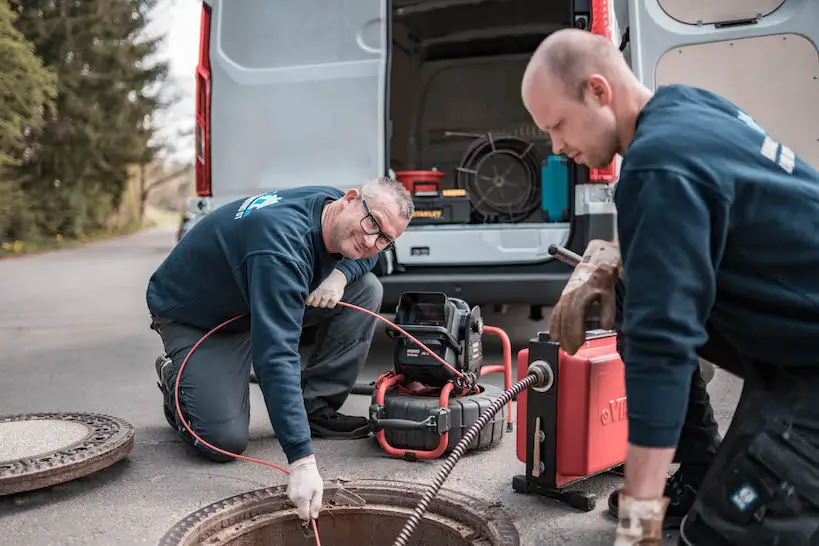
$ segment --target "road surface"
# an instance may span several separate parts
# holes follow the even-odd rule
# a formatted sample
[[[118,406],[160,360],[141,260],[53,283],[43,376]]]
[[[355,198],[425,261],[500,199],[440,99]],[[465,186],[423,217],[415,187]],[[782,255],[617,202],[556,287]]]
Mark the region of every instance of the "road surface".
[[[162,229],[92,244],[79,249],[0,261],[0,346],[4,347],[0,363],[0,414],[52,411],[103,412],[127,419],[136,428],[134,448],[126,460],[88,477],[47,489],[0,499],[0,543],[10,546],[156,544],[167,530],[190,513],[219,500],[254,489],[285,483],[285,475],[267,467],[242,461],[217,466],[194,458],[164,421],[153,363],[162,343],[151,329],[143,297],[148,277],[173,246],[173,230]],[[488,452],[462,458],[443,487],[502,502],[515,519],[523,545],[611,545],[614,522],[605,512],[607,495],[621,482],[614,474],[592,478],[579,487],[599,495],[595,511],[580,513],[552,500],[517,494],[511,488],[512,476],[525,470],[515,455],[514,436],[508,433],[500,446]],[[436,462],[411,463],[387,457],[373,440],[346,442],[320,440],[315,442],[324,479],[344,477],[406,480],[423,483],[436,475]],[[284,459],[269,425],[258,386],[252,385],[251,446],[246,454],[283,465]],[[531,322],[522,311],[500,316],[485,311],[486,323],[506,328],[517,352],[546,322]],[[710,387],[719,420],[725,427],[731,415],[742,383],[719,371]],[[391,367],[392,347],[380,327],[362,380],[370,380]],[[353,395],[342,410],[366,416],[369,398]],[[488,362],[500,363],[499,342],[487,338]],[[488,381],[499,386],[503,385],[498,374]]]

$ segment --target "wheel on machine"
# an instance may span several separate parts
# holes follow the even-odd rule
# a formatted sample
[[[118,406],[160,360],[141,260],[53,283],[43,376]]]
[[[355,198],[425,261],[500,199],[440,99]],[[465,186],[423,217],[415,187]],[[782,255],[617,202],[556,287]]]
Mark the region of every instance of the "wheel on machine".
[[[446,452],[452,451],[468,430],[504,391],[491,385],[478,385],[482,392],[475,394],[450,398],[448,404],[450,411],[450,425]],[[438,395],[407,395],[398,392],[393,388],[387,391],[384,401],[384,419],[405,419],[415,421],[422,421],[429,417],[430,413],[440,407]],[[438,433],[430,430],[397,430],[385,429],[386,440],[393,448],[422,451],[430,451],[437,448],[441,438]],[[501,441],[504,433],[505,421],[508,415],[508,405],[504,404],[501,410],[492,417],[468,446],[466,452],[486,449],[492,447]],[[373,405],[376,399],[376,391],[371,398]]]

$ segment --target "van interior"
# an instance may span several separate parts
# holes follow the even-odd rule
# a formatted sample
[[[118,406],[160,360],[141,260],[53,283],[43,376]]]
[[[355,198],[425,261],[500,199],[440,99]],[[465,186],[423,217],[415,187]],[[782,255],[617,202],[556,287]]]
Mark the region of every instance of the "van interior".
[[[466,189],[471,203],[471,225],[557,222],[563,224],[570,220],[570,162],[567,158],[549,157],[553,152],[547,134],[538,129],[523,106],[520,94],[521,79],[530,55],[549,33],[572,25],[571,1],[518,0],[455,1],[392,0],[392,46],[389,86],[391,133],[388,164],[395,172],[439,170],[444,174],[440,185],[445,189]]]

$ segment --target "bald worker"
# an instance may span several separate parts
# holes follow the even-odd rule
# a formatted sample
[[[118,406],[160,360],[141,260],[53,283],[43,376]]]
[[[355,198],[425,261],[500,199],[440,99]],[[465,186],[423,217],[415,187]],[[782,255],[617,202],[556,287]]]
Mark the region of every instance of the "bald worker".
[[[550,135],[555,151],[591,168],[605,167],[619,154],[623,159],[615,193],[621,261],[618,267],[596,269],[585,283],[563,295],[554,310],[549,335],[571,354],[583,343],[585,310],[593,299],[611,307],[616,277],[622,278],[623,302],[614,322],[624,363],[628,403],[629,439],[623,489],[616,493],[617,545],[661,544],[664,515],[674,514],[680,521],[680,544],[717,546],[728,545],[819,544],[819,268],[819,173],[733,103],[711,92],[684,85],[665,85],[652,92],[638,81],[612,42],[573,28],[551,34],[533,54],[522,81],[522,100],[536,124]],[[720,445],[708,396],[698,370],[698,355],[744,379],[744,388],[730,428]],[[676,451],[681,464],[678,474],[666,480]]]

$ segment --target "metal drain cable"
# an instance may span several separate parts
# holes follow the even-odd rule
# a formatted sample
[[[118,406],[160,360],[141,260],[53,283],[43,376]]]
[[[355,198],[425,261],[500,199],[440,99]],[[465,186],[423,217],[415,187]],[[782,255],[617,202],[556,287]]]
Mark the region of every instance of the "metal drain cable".
[[[241,314],[227,320],[213,328],[199,339],[191,348],[184,359],[177,373],[174,390],[175,404],[178,417],[187,431],[198,441],[214,451],[227,456],[272,467],[289,476],[289,471],[282,467],[266,461],[230,452],[212,445],[201,438],[192,430],[182,413],[179,398],[179,383],[185,366],[193,353],[201,343],[211,335],[223,327],[235,321],[249,315]],[[344,302],[338,302],[337,305],[350,308],[378,319],[395,329],[415,343],[421,348],[459,376],[465,379],[463,374],[410,334],[392,322],[378,314],[355,305]],[[321,546],[317,525],[317,520],[311,518],[312,529],[315,536],[316,546]],[[492,414],[497,413],[497,408]]]
[[[443,464],[441,468],[409,519],[400,532],[393,546],[406,546],[412,534],[435,496],[450,473],[469,445],[480,431],[501,408],[520,392],[526,388],[533,387],[543,390],[547,390],[552,387],[554,380],[552,369],[544,362],[536,361],[529,366],[526,377],[515,384],[494,401],[473,425],[469,429],[457,444],[450,455]]]

